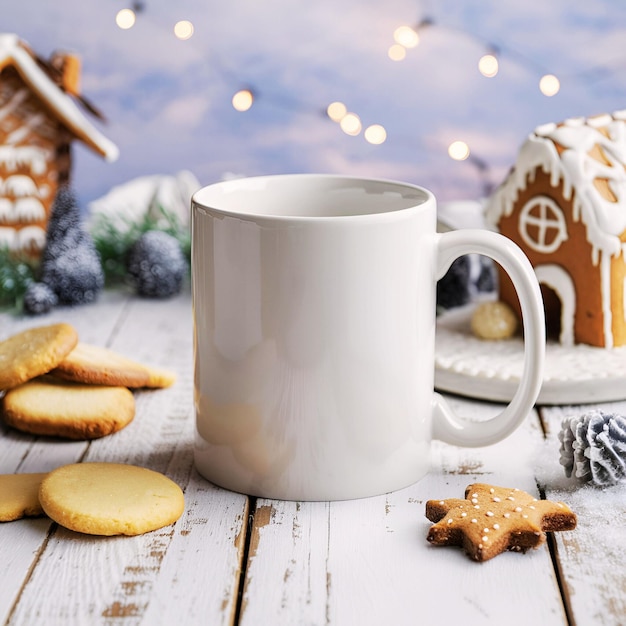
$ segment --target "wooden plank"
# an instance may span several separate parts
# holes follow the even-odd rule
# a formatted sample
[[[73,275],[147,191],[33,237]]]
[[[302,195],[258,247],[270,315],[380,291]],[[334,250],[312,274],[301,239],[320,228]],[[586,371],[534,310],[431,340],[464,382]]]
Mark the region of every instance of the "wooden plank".
[[[79,335],[80,340],[101,345],[105,345],[124,310],[131,298],[128,292],[121,290],[108,290],[103,292],[95,303],[72,307],[57,307],[47,314],[39,316],[19,316],[9,313],[0,313],[0,340],[28,328],[62,322],[69,323],[75,327]]]
[[[24,590],[8,624],[16,625],[124,624],[168,625],[180,623],[189,624],[232,624],[247,517],[247,502],[245,497],[212,486],[192,472],[185,487],[186,505],[184,516],[173,526],[135,537],[90,537],[59,528],[53,533]]]
[[[537,474],[548,498],[566,502],[578,515],[578,526],[574,532],[565,534],[557,533],[555,539],[559,565],[566,600],[577,626],[623,626],[626,620],[626,481],[611,487],[601,488],[566,478],[563,467],[559,464],[559,447],[558,434],[564,417],[580,415],[593,408],[626,415],[626,402],[618,402],[597,406],[572,406],[544,408],[541,412],[547,436],[545,448],[539,458]]]
[[[186,503],[184,515],[175,525],[136,537],[89,537],[56,527],[39,556],[10,619],[9,624],[159,624],[231,624],[234,616],[248,513],[248,498],[213,487],[194,471],[192,454],[194,433],[191,312],[190,298],[188,293],[164,302],[131,299],[113,328],[108,343],[111,347],[140,361],[174,369],[180,378],[170,389],[135,391],[137,412],[134,421],[119,433],[91,442],[83,461],[105,461],[138,464],[164,473],[184,488]]]
[[[260,623],[285,624],[393,624],[397,626],[419,623],[519,623],[522,614],[524,623],[565,624],[565,616],[558,585],[547,546],[526,554],[506,553],[484,564],[472,562],[458,549],[429,546],[425,538],[430,524],[424,515],[425,501],[434,498],[462,497],[466,486],[474,482],[487,482],[537,493],[533,473],[534,451],[543,441],[536,416],[531,416],[519,430],[501,444],[483,449],[460,449],[437,442],[433,445],[432,473],[407,489],[377,497],[345,502],[289,502],[259,500],[254,519],[241,615],[242,626]],[[487,417],[499,410],[498,406],[453,398],[450,403],[467,415]]]
[[[59,307],[47,315],[35,317],[17,316],[6,313],[0,314],[0,340],[28,328],[60,322],[68,322],[76,328],[82,340],[102,345],[106,344],[128,301],[128,295],[122,292],[105,292],[96,303],[75,308]],[[2,623],[10,613],[23,584],[29,575],[46,543],[51,524],[47,518],[18,521],[0,525],[0,543],[3,555],[7,556],[0,588],[0,619]],[[65,464],[78,461],[86,453],[89,443],[81,441],[63,441],[31,436],[9,428],[0,422],[0,473],[45,472]]]

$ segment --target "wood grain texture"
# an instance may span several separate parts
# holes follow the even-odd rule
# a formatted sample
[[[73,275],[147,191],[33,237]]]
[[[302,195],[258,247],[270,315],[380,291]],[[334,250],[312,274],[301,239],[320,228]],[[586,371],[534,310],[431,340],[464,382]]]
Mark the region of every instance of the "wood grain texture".
[[[185,490],[185,513],[175,525],[136,537],[89,537],[58,527],[44,518],[0,525],[0,543],[20,541],[10,555],[7,583],[0,586],[0,620],[9,624],[109,624],[233,624],[248,515],[248,498],[213,487],[194,471],[192,454],[194,433],[191,313],[189,293],[165,302],[110,295],[111,307],[107,302],[79,309],[92,326],[77,328],[82,340],[109,347],[141,362],[171,369],[179,375],[176,384],[166,389],[136,391],[136,416],[129,426],[114,435],[90,442],[69,442],[30,437],[5,429],[0,438],[0,452],[3,471],[46,471],[70,462],[110,461],[135,464],[165,473]],[[10,335],[11,320],[2,327]],[[103,311],[106,317],[99,318],[94,309]]]
[[[545,451],[538,474],[548,498],[566,501],[578,516],[577,530],[571,533],[554,535],[566,601],[577,626],[623,626],[626,622],[626,481],[612,487],[599,487],[566,478],[563,467],[559,464],[559,446],[558,435],[563,417],[579,415],[594,408],[626,415],[626,402],[618,402],[597,406],[573,406],[544,408],[541,412],[547,435]]]
[[[22,520],[8,524],[0,524],[0,544],[3,553],[9,553],[8,565],[4,570],[0,587],[0,619],[3,623],[10,614],[24,583],[28,578],[47,542],[51,524],[47,518]],[[0,340],[31,327],[65,321],[73,325],[83,340],[103,345],[107,342],[119,318],[128,302],[128,296],[118,292],[106,292],[97,304],[74,308],[68,307],[58,308],[45,317],[17,317],[6,313],[0,315]],[[27,435],[11,429],[0,423],[0,473],[45,472],[62,465],[79,461],[88,449],[89,443],[80,441],[59,441]]]
[[[194,436],[191,305],[188,292],[168,301],[142,300],[121,292],[106,292],[96,304],[57,310],[44,318],[19,318],[0,313],[0,339],[28,327],[65,320],[74,324],[82,341],[109,347],[135,360],[177,371],[179,378],[171,388],[135,391],[137,413],[133,422],[119,433],[91,442],[73,442],[34,437],[0,426],[0,473],[47,471],[70,462],[109,461],[139,464],[165,473],[185,489],[185,513],[175,525],[137,537],[89,537],[68,531],[41,517],[0,524],[0,551],[5,561],[0,577],[0,624],[37,626],[74,625],[228,625],[284,624],[405,625],[462,622],[468,624],[568,624],[557,576],[558,571],[571,621],[578,626],[622,626],[626,608],[626,484],[602,490],[567,480],[558,462],[557,434],[562,417],[590,407],[554,407],[541,409],[546,438],[536,414],[530,415],[522,427],[504,442],[487,448],[463,449],[434,442],[430,474],[419,482],[395,493],[355,501],[310,503],[257,500],[253,511],[246,496],[216,488],[196,474],[191,456]],[[506,553],[484,563],[472,563],[459,549],[432,546],[425,540],[430,524],[424,514],[426,500],[462,497],[466,486],[474,481],[517,487],[538,495],[537,481],[549,499],[565,500],[579,516],[576,531],[555,534],[556,571],[547,545],[526,554]],[[485,419],[501,409],[499,405],[449,397],[452,408],[473,419]],[[602,406],[626,414],[626,402]],[[239,607],[240,577],[244,585]]]
[[[334,503],[300,503],[259,500],[252,534],[241,618],[243,626],[261,623],[293,624],[295,615],[301,624],[380,624],[453,623],[460,620],[470,624],[519,623],[565,624],[565,614],[547,546],[526,554],[506,553],[482,565],[472,562],[459,549],[430,546],[425,539],[430,522],[424,517],[425,501],[432,498],[462,497],[466,486],[477,481],[520,488],[536,494],[532,461],[533,449],[543,441],[536,417],[532,415],[523,427],[502,443],[486,449],[463,450],[437,442],[433,447],[432,470],[427,477],[407,489],[374,498]],[[481,403],[452,399],[453,406],[469,417],[493,415],[500,407]],[[268,585],[270,579],[281,584]],[[523,614],[523,621],[514,621]]]

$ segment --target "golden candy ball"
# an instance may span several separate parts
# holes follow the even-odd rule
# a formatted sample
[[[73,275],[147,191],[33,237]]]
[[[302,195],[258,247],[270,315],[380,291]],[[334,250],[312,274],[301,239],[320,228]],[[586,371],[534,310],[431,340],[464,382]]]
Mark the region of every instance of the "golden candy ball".
[[[509,305],[501,301],[489,301],[478,305],[472,316],[471,323],[471,327],[474,334],[481,339],[493,340],[506,339],[514,335],[517,329],[518,323],[517,317]]]

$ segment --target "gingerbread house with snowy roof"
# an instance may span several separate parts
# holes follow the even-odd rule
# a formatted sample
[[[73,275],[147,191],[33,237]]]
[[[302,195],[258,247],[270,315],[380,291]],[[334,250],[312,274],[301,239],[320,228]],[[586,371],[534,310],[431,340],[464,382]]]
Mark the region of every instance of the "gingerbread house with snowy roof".
[[[548,329],[563,344],[584,344],[608,348],[626,344],[626,110],[594,117],[570,119],[558,124],[540,125],[523,143],[514,166],[503,183],[489,199],[486,209],[486,221],[517,243],[529,258],[542,288]],[[500,298],[518,309],[517,298],[508,279],[500,274]]]
[[[81,96],[78,88],[80,64],[76,56],[57,53],[48,62],[35,55],[28,45],[13,34],[0,34],[0,246],[37,256],[44,247],[49,214],[58,188],[69,180],[71,165],[71,141],[78,139],[110,162],[118,157],[117,147],[97,130],[78,107],[76,101],[81,102],[93,113],[97,113]]]

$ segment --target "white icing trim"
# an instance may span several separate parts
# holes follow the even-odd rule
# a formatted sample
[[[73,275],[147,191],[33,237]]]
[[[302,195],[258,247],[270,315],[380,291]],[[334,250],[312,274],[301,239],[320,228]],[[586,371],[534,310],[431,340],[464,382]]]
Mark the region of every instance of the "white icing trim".
[[[623,315],[623,319],[626,324],[626,277],[624,277],[622,287],[622,295]]]
[[[570,346],[574,344],[574,327],[576,304],[576,289],[572,279],[565,269],[558,265],[554,264],[544,264],[534,267],[538,282],[546,285],[555,291],[561,302],[561,327],[559,340],[562,345]]]
[[[568,238],[565,218],[561,209],[549,196],[537,195],[528,200],[519,212],[518,230],[525,243],[531,248],[546,255],[553,252]],[[528,226],[535,226],[538,230],[536,238],[531,236],[528,231]],[[556,230],[556,234],[550,243],[545,242],[551,230]],[[539,215],[530,214],[535,208],[539,208]]]
[[[497,228],[502,216],[510,216],[521,191],[527,187],[539,169],[547,174],[553,187],[561,186],[563,198],[572,202],[572,219],[584,223],[586,230],[586,236],[591,248],[591,264],[600,267],[604,341],[606,347],[613,347],[611,296],[611,259],[624,253],[621,237],[626,231],[626,109],[613,114],[584,119],[570,119],[558,125],[549,124],[538,127],[522,145],[515,165],[504,182],[491,197],[485,209],[486,222]],[[607,200],[595,184],[596,179],[605,180],[616,201]],[[595,159],[590,154],[596,146],[600,147],[606,162]],[[557,151],[556,145],[560,146],[562,152]]]
[[[543,136],[547,135],[553,132],[556,128],[556,124],[554,122],[550,122],[539,126],[534,130],[537,135]]]
[[[603,325],[605,345],[606,348],[612,348],[614,344],[612,329],[611,291],[611,257],[606,254],[602,254],[600,266],[601,278],[601,289],[603,320]]]
[[[91,124],[74,103],[71,98],[60,89],[39,66],[26,49],[20,45],[18,37],[13,34],[0,35],[0,66],[8,61],[12,61],[22,78],[28,85],[51,109],[61,122],[65,125],[81,140],[101,154],[109,161],[115,161],[120,153],[117,146],[104,136]]]
[[[27,99],[29,92],[26,88],[18,90],[14,92],[12,96],[9,100],[0,110],[0,120],[4,119],[8,115],[9,115],[14,111],[19,108],[23,101]]]
[[[46,232],[41,228],[37,226],[28,226],[21,229],[17,232],[17,238],[18,240],[17,245],[18,249],[25,249],[31,246],[41,251],[44,248],[46,239]]]
[[[7,136],[5,140],[5,144],[14,145],[23,143],[36,127],[45,122],[47,116],[42,112],[34,114],[22,119],[22,124]]]
[[[45,208],[37,198],[31,197],[17,199],[14,206],[15,221],[26,223],[44,220],[46,216]]]
[[[45,246],[46,234],[44,230],[37,226],[29,226],[19,230],[9,227],[0,227],[0,247],[5,246],[14,251],[20,251],[33,246],[38,250],[42,250]]]
[[[0,247],[6,247],[11,250],[15,249],[17,244],[16,231],[14,228],[8,227],[0,227]]]
[[[48,160],[52,156],[50,151],[40,147],[34,146],[22,146],[0,145],[0,163],[7,171],[11,172],[17,170],[19,166],[28,166],[32,174],[41,175],[45,173]]]
[[[607,126],[613,119],[611,115],[607,114],[603,114],[595,117],[589,118],[587,122],[589,125],[595,128]]]
[[[583,126],[586,120],[584,117],[574,117],[566,120],[565,119],[565,124],[573,126]],[[556,124],[555,127],[556,129]]]
[[[10,200],[6,198],[0,197],[0,222],[12,222],[13,212],[13,204]]]
[[[2,193],[15,196],[15,197],[34,196],[38,196],[38,189],[33,179],[28,176],[22,175],[12,175],[7,177],[0,188]]]
[[[606,116],[608,137],[587,121],[584,125],[569,119],[561,125],[543,125],[525,141],[520,150],[515,166],[505,181],[492,196],[486,207],[485,216],[488,222],[496,227],[502,215],[510,216],[520,191],[526,188],[528,179],[538,168],[549,175],[552,186],[563,185],[563,195],[566,200],[574,200],[574,220],[582,220],[586,226],[588,240],[592,247],[593,260],[597,264],[600,251],[614,256],[621,253],[620,235],[626,231],[626,212],[622,209],[626,201],[626,120]],[[617,203],[605,200],[594,184],[594,178],[607,179],[612,192],[617,197]],[[595,145],[600,145],[610,165],[599,162],[588,154]],[[559,144],[565,148],[560,156],[554,144]]]

